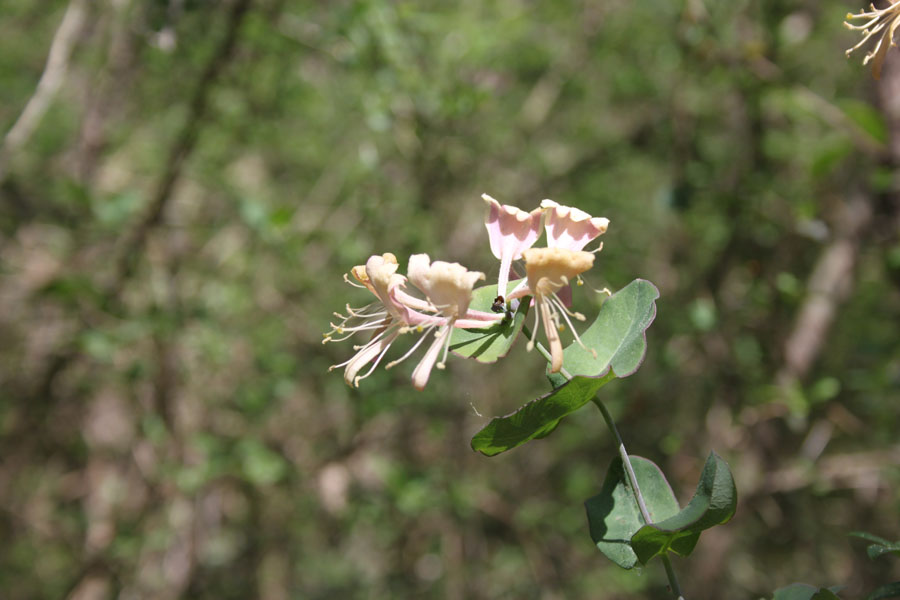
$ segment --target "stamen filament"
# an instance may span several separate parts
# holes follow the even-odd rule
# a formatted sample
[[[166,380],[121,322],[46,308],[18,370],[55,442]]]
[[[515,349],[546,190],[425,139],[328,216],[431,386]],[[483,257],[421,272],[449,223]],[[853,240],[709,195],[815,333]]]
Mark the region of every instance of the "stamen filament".
[[[563,309],[563,317],[571,330],[574,338],[581,347],[592,354],[594,358],[597,358],[597,352],[593,348],[589,348],[585,346],[577,332],[577,331],[566,314],[571,314],[580,320],[584,320],[584,316],[579,313],[570,313],[555,294],[553,300],[555,304]]]
[[[359,381],[366,378],[372,374],[378,365],[389,349],[393,341],[387,343],[372,365],[366,373],[360,376],[354,377],[354,387],[359,387]]]
[[[385,369],[389,369],[404,361],[407,358],[420,346],[427,337],[427,333],[436,327],[436,325],[430,325],[425,331],[426,333],[420,336],[419,340],[400,358],[390,362],[385,367]]]
[[[364,285],[354,282],[350,280],[347,273],[344,273],[343,278],[344,281],[350,285],[354,287],[365,289],[368,289]]]
[[[437,368],[442,370],[445,368],[447,357],[449,350],[450,341],[452,336],[448,334],[445,337],[445,342],[443,348],[443,352],[441,360],[435,365]],[[454,326],[455,319],[451,319],[445,327],[450,328]]]

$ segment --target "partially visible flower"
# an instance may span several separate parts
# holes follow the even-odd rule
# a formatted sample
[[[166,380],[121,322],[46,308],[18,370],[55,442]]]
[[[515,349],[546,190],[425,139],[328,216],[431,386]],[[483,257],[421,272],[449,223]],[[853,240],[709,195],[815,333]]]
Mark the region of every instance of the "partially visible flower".
[[[862,32],[863,39],[857,44],[846,51],[847,56],[877,36],[878,41],[873,49],[867,53],[863,61],[864,65],[872,61],[872,74],[875,79],[880,79],[882,68],[887,53],[891,46],[896,46],[893,40],[894,34],[900,25],[900,0],[891,0],[891,5],[882,9],[876,9],[872,3],[868,12],[862,11],[857,14],[847,13],[846,20],[864,19],[867,21],[859,25],[854,25],[845,21],[844,25],[849,29]]]
[[[591,241],[607,231],[609,220],[601,217],[592,217],[587,213],[577,208],[560,205],[552,200],[546,199],[541,202],[541,207],[545,212],[545,227],[547,235],[547,246],[551,248],[563,248],[571,250],[581,250]]]
[[[368,289],[378,300],[362,308],[346,307],[347,315],[333,313],[342,320],[339,324],[331,323],[332,330],[324,336],[323,343],[346,340],[357,332],[374,331],[368,343],[353,348],[358,352],[347,361],[332,366],[329,370],[344,367],[344,378],[348,385],[358,387],[359,381],[369,376],[379,364],[393,343],[400,335],[413,331],[421,333],[438,327],[448,345],[451,327],[475,328],[491,326],[502,319],[502,315],[468,310],[474,280],[485,277],[479,273],[463,275],[457,285],[453,285],[454,278],[460,279],[458,268],[467,271],[459,265],[449,265],[452,275],[442,275],[445,263],[435,262],[433,274],[425,254],[425,269],[420,268],[421,260],[417,258],[415,283],[428,295],[429,301],[411,295],[404,290],[408,278],[397,273],[398,263],[394,254],[372,255],[365,264],[354,267],[350,272],[358,283],[353,283],[345,275],[345,280],[356,287]],[[428,354],[414,373],[413,381],[417,389],[423,389],[434,359],[422,378],[422,365],[428,358]],[[424,336],[400,359],[388,364],[388,368],[407,358],[424,340]],[[358,372],[371,363],[371,367],[361,376]],[[468,296],[457,288],[468,286]],[[411,259],[411,270],[415,262]]]
[[[550,348],[552,373],[560,372],[563,361],[563,349],[559,333],[563,328],[560,317],[570,326],[577,342],[584,347],[569,318],[571,316],[579,320],[586,319],[582,314],[571,312],[558,297],[557,292],[565,286],[574,278],[592,267],[594,259],[594,253],[558,247],[529,249],[523,253],[527,278],[527,287],[514,292],[509,296],[533,295],[535,304],[535,321],[531,339],[527,346],[528,350],[533,349],[536,335],[542,320],[544,329]]]
[[[440,369],[444,369],[452,330],[461,317],[466,315],[472,296],[472,292],[475,282],[485,278],[484,273],[471,271],[458,263],[449,263],[442,261],[431,262],[428,254],[418,254],[410,257],[408,271],[409,280],[425,294],[429,301],[447,320],[442,324],[432,324],[429,329],[439,327],[434,340],[424,356],[414,370],[412,377],[413,386],[421,391],[427,383],[431,370],[435,366]],[[441,361],[436,363],[438,355],[443,348]]]
[[[494,311],[500,312],[504,303],[503,297],[506,293],[512,261],[520,259],[523,251],[531,247],[540,235],[542,212],[540,208],[527,212],[510,205],[501,205],[498,201],[486,194],[481,194],[488,207],[485,223],[489,235],[491,251],[501,262],[498,281],[497,294],[494,305]]]
[[[359,381],[371,375],[403,328],[413,326],[420,318],[427,319],[426,315],[418,313],[397,299],[397,294],[405,283],[405,277],[396,273],[398,266],[396,257],[390,253],[370,256],[365,265],[355,266],[350,272],[359,283],[354,285],[345,275],[345,280],[356,287],[365,287],[379,299],[362,308],[353,308],[346,304],[347,315],[333,313],[342,320],[339,324],[331,323],[332,331],[324,335],[323,343],[345,340],[359,332],[375,331],[369,342],[361,346],[353,346],[358,351],[349,361],[331,366],[329,370],[345,367],[344,378],[347,384],[358,388]],[[374,365],[363,375],[358,375],[361,370],[374,360]],[[335,338],[336,334],[343,337]]]

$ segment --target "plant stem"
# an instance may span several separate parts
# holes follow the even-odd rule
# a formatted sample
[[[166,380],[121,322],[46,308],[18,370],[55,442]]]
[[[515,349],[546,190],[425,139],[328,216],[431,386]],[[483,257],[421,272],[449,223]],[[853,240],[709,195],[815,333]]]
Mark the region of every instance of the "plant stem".
[[[595,396],[592,400],[599,409],[608,427],[618,444],[618,451],[627,475],[629,483],[641,513],[643,519],[646,524],[652,524],[652,519],[647,508],[635,474],[621,436],[608,410],[603,403]],[[684,600],[678,580],[673,568],[667,552],[661,555],[671,591],[677,600]],[[539,342],[534,345],[548,362],[552,361],[550,353]],[[573,376],[563,368],[560,372],[566,379],[571,380]],[[530,337],[528,329],[524,327],[526,334]]]
[[[592,400],[600,410],[607,425],[618,443],[618,450],[633,493],[644,521],[648,525],[653,523],[642,494],[635,474],[621,436],[608,410],[603,403],[595,396]],[[661,555],[669,583],[670,589],[677,600],[684,600],[677,577],[673,569],[667,551]]]
[[[640,489],[639,485],[627,452],[622,439],[612,418],[608,410],[602,402],[595,396],[592,401],[599,408],[608,427],[613,434],[618,444],[618,450],[631,487],[642,516],[646,524],[650,524],[653,522],[648,510]]]
[[[662,559],[673,595],[679,600],[684,600],[678,580],[672,567],[668,552],[661,555],[661,559]]]

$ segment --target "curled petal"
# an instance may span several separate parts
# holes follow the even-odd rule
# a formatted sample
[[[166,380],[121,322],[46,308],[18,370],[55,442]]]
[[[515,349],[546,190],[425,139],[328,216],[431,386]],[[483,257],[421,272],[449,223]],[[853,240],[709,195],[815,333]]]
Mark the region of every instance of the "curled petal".
[[[581,250],[591,241],[607,231],[609,220],[601,217],[592,217],[587,213],[577,208],[560,205],[552,200],[545,199],[541,202],[541,206],[545,211],[545,228],[547,235],[547,245],[551,248],[563,248],[571,250]]]
[[[539,208],[529,212],[524,211],[511,205],[501,205],[498,201],[486,194],[481,194],[488,207],[485,223],[489,235],[491,251],[495,257],[502,260],[504,256],[509,255],[512,261],[520,258],[523,251],[531,247],[539,237],[542,212]]]
[[[578,275],[592,268],[595,254],[588,252],[558,248],[540,248],[528,250],[524,253],[528,286],[533,294],[538,295],[556,291]]]
[[[431,370],[434,367],[441,350],[445,348],[449,342],[452,327],[443,327],[430,346],[427,351],[415,368],[412,375],[412,381],[414,388],[420,391],[423,390],[429,378]]]
[[[408,271],[410,281],[425,294],[433,305],[442,315],[453,318],[464,315],[467,311],[472,295],[472,290],[476,281],[485,279],[485,275],[480,272],[470,271],[458,263],[450,263],[442,261],[435,261],[431,263],[427,253],[410,256]]]
[[[403,283],[404,279],[403,276],[396,273],[399,265],[395,256],[389,252],[382,255],[374,255],[369,258],[366,263],[365,268],[366,279],[373,288],[374,292],[385,304],[389,293],[392,288]],[[353,274],[359,279],[355,272],[356,267]]]
[[[359,380],[369,375],[377,366],[379,362],[395,339],[400,334],[396,329],[384,336],[378,335],[361,349],[357,353],[346,365],[344,373],[344,379],[347,384],[355,387],[359,387]],[[373,360],[377,361],[364,376],[358,376],[358,373]]]

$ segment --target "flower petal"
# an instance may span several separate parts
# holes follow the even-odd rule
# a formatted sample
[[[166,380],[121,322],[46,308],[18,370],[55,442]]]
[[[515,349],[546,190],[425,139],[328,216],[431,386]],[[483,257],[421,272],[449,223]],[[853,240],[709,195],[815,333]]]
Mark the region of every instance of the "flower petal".
[[[414,369],[412,376],[412,381],[414,388],[420,391],[423,390],[429,378],[430,373],[436,362],[441,350],[444,346],[452,328],[448,326],[444,326],[440,331],[423,357]]]
[[[427,253],[410,256],[408,271],[410,281],[426,295],[431,303],[446,317],[457,317],[465,314],[471,301],[472,290],[476,281],[485,279],[485,275],[480,272],[470,271],[458,263],[450,263],[442,261],[436,261],[431,264]]]
[[[358,381],[357,374],[370,362],[383,354],[389,347],[399,334],[399,330],[394,330],[385,336],[375,339],[360,349],[347,365],[344,372],[344,379],[347,384],[354,387],[358,387]]]
[[[541,202],[541,206],[545,211],[545,228],[547,235],[547,245],[551,248],[557,247],[572,250],[581,250],[591,241],[607,231],[609,220],[601,217],[592,217],[587,213],[577,208],[560,205],[552,200],[546,199]]]
[[[502,260],[505,256],[509,256],[512,261],[520,258],[523,251],[531,247],[537,240],[540,234],[542,211],[539,207],[529,213],[511,205],[501,205],[497,200],[486,194],[481,194],[488,207],[485,223],[489,235],[491,250],[495,257]]]
[[[555,248],[535,248],[527,250],[524,254],[528,286],[531,292],[536,295],[544,295],[556,291],[578,275],[588,270],[592,267],[595,255],[589,252],[572,250],[557,247]]]

